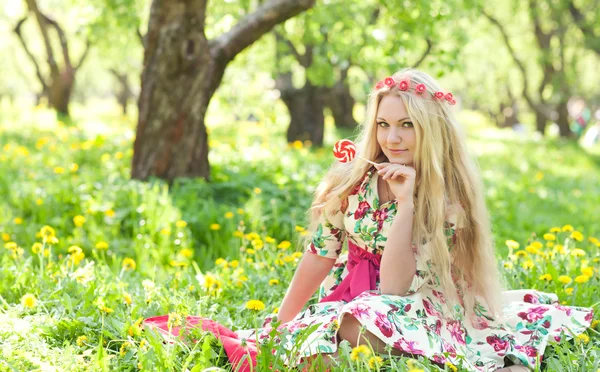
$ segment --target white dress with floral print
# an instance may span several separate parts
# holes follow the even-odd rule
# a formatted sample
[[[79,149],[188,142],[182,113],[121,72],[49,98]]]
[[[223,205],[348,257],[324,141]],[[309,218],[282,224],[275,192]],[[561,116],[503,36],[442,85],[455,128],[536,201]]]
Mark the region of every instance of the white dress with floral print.
[[[441,315],[441,304],[445,296],[432,280],[427,280],[431,264],[427,244],[414,248],[417,270],[406,296],[381,295],[377,279],[377,289],[364,292],[349,302],[341,301],[320,302],[311,306],[283,326],[290,332],[282,342],[290,350],[295,344],[300,356],[335,352],[337,348],[337,330],[343,314],[351,314],[369,331],[387,344],[405,352],[424,356],[437,363],[450,362],[471,371],[492,371],[505,365],[505,358],[532,369],[538,364],[549,339],[556,340],[582,333],[592,322],[592,309],[586,308],[561,306],[556,295],[532,290],[516,290],[503,292],[503,308],[504,318],[501,323],[487,316],[484,306],[477,306],[476,312],[479,325],[475,328],[463,318],[464,310],[457,307],[450,318]],[[343,240],[348,239],[361,248],[373,254],[382,254],[387,234],[396,212],[395,201],[379,205],[377,194],[378,177],[372,168],[347,199],[347,203],[337,215],[329,219],[324,218],[306,251],[308,253],[336,259],[336,263],[320,288],[319,298],[325,297],[341,282],[348,272],[346,266],[347,254],[342,254]],[[462,225],[457,213],[450,213],[445,224],[445,232],[451,246],[455,230]]]

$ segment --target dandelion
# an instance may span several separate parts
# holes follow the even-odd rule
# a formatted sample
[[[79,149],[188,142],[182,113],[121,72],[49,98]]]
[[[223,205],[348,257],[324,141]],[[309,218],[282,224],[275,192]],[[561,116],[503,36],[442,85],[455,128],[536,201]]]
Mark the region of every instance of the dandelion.
[[[260,188],[256,187],[253,189],[253,192],[258,195],[259,194],[261,194],[262,190]]]
[[[301,149],[303,148],[303,144],[302,141],[297,140],[292,143],[292,147],[297,150]]]
[[[583,234],[581,232],[577,231],[573,231],[570,236],[572,238],[580,242],[583,241]]]
[[[551,241],[548,241],[546,244],[547,247],[551,248],[555,246],[555,243]]]
[[[130,294],[126,292],[123,293],[123,298],[124,302],[128,305],[131,305],[132,303],[132,298]]]
[[[571,255],[575,257],[583,257],[587,254],[586,253],[583,249],[577,248],[576,248],[571,251]]]
[[[193,257],[194,252],[193,251],[193,250],[188,248],[184,248],[180,250],[179,254],[184,257],[189,258]]]
[[[269,285],[271,286],[279,284],[279,280],[277,279],[272,279],[270,280],[269,281]]]
[[[99,241],[101,242],[96,243],[95,247],[99,250],[104,250],[108,249],[109,246],[107,242],[103,241]]]
[[[127,349],[132,345],[128,342],[124,342],[121,346],[120,348],[120,352],[119,352],[122,357],[126,355],[127,351]]]
[[[65,169],[62,167],[54,167],[53,170],[55,174],[63,174],[65,173]]]
[[[233,212],[228,211],[228,213],[227,211],[224,215],[224,217],[227,219],[232,219],[234,216]]]
[[[279,310],[279,307],[275,307],[273,310],[274,315],[275,314],[278,314]]]
[[[229,264],[230,267],[235,269],[236,268],[239,266],[239,261],[237,260],[232,260]]]
[[[260,239],[260,235],[255,232],[249,232],[245,237],[246,239],[251,241],[254,240]]]
[[[523,261],[522,268],[528,270],[526,269],[530,269],[534,267],[534,262],[532,260],[528,260],[524,262]]]
[[[113,209],[108,209],[104,212],[105,216],[106,216],[110,218],[114,217],[116,213],[115,212]]]
[[[78,265],[85,257],[85,255],[80,247],[76,246],[70,246],[68,250],[71,260],[72,261],[74,265]]]
[[[252,244],[255,249],[258,250],[262,249],[264,247],[264,243],[261,239],[257,239],[252,241]]]
[[[262,301],[258,300],[250,300],[245,304],[246,309],[257,311],[260,311],[265,309],[265,305]]]
[[[204,277],[204,286],[206,290],[210,292],[214,292],[220,289],[221,288],[221,284],[219,280],[214,276],[210,274],[206,274]]]
[[[550,233],[547,233],[543,235],[543,238],[546,240],[550,241],[554,241],[556,240],[556,236],[554,234]]]
[[[15,242],[8,242],[4,244],[5,248],[13,252],[17,250],[18,246]]]
[[[365,345],[359,345],[355,347],[354,347],[351,352],[351,359],[352,361],[356,361],[361,360],[370,356],[371,354],[371,350]]]
[[[526,251],[522,250],[518,250],[520,251],[515,252],[515,255],[518,257],[526,257],[528,255]]]
[[[445,364],[448,368],[449,370],[453,372],[457,372],[458,370],[458,368],[456,366],[449,362],[446,362]]]
[[[2,233],[2,237],[3,241],[7,242],[6,241],[10,240],[10,235],[6,233]]]
[[[377,356],[373,356],[368,360],[368,364],[370,369],[375,369],[383,365],[383,360],[381,357]]]
[[[571,295],[573,293],[574,289],[575,288],[570,287],[569,288],[565,288],[565,292],[567,295]]]
[[[560,277],[559,275],[558,281],[563,284],[568,284],[572,282],[572,280],[570,276],[562,275]]]
[[[576,337],[577,341],[582,343],[587,344],[590,340],[589,336],[586,334],[582,333]]]
[[[591,278],[592,277],[594,273],[594,269],[591,267],[585,267],[581,269],[581,272],[582,274]]]
[[[532,244],[533,245],[530,245],[525,248],[528,253],[533,254],[539,254],[540,252],[539,248],[538,248]]]
[[[222,258],[218,258],[215,262],[216,265],[219,266],[227,267],[228,264],[226,260]]]
[[[543,248],[543,244],[542,243],[538,241],[534,241],[529,245],[537,249],[541,249]]]
[[[237,211],[237,213],[241,215],[245,214],[245,211],[243,209],[239,208],[235,211]]]
[[[122,268],[125,270],[132,270],[132,271],[136,269],[136,263],[134,259],[130,258],[124,258],[122,262]]]
[[[552,277],[551,274],[544,274],[539,277],[539,280],[548,281],[552,281]]]
[[[251,255],[255,253],[255,250],[250,248],[251,249],[247,249],[246,252],[246,253]]]
[[[285,240],[281,242],[280,242],[277,247],[278,248],[283,250],[287,249],[291,246],[291,242]]]
[[[561,254],[564,255],[566,255],[568,252],[567,248],[564,246],[560,244],[557,244],[555,247],[556,251]]]
[[[565,232],[570,232],[574,231],[574,229],[572,225],[567,224],[562,227],[562,231]]]
[[[14,218],[13,222],[18,225],[23,224],[23,219],[21,217],[17,217],[15,218]]]
[[[169,236],[171,233],[171,232],[170,228],[166,227],[166,228],[161,229],[160,234],[165,236]]]
[[[517,242],[513,240],[506,240],[505,244],[506,244],[508,248],[513,249],[518,249],[520,246],[521,245]]]
[[[596,327],[600,324],[600,320],[596,319],[592,321],[590,328],[595,329],[596,329]]]
[[[211,230],[215,231],[220,230],[221,226],[219,224],[215,223],[214,223],[210,225],[210,230]]]
[[[266,236],[265,238],[265,242],[268,244],[272,244],[276,242],[277,241],[273,238],[269,236]]]
[[[41,252],[42,248],[43,247],[41,243],[36,242],[36,243],[33,244],[31,249],[34,254],[39,254]]]
[[[21,304],[25,307],[29,308],[33,308],[37,305],[37,301],[36,297],[32,294],[25,294],[21,299]]]
[[[234,232],[233,235],[235,237],[236,237],[240,238],[244,236],[243,232],[238,230]]]
[[[511,269],[513,268],[513,264],[510,262],[504,262],[503,266],[505,267],[503,268]]]
[[[187,226],[187,222],[182,220],[178,220],[177,222],[176,220],[176,227],[179,228],[185,228]]]
[[[575,282],[579,283],[580,284],[587,283],[585,282],[589,281],[590,277],[586,275],[580,275],[575,278]]]
[[[305,231],[305,228],[304,228],[300,226],[295,226],[295,231],[301,233]]]
[[[560,227],[552,227],[550,230],[551,233],[560,233],[562,231]]]
[[[81,336],[79,336],[76,341],[77,346],[82,347],[84,346],[86,341],[88,340],[87,336],[83,335]]]

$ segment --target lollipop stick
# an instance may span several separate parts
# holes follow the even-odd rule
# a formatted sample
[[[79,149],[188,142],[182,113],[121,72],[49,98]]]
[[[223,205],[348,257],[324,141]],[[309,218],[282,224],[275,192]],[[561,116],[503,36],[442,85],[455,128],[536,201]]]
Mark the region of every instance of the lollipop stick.
[[[378,164],[365,158],[361,156],[356,156],[359,158],[373,165],[378,165]]]

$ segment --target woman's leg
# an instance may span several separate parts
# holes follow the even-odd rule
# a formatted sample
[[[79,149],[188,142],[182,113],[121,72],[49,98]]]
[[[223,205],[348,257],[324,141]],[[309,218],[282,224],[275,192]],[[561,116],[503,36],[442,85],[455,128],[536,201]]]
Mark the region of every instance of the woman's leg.
[[[364,344],[368,345],[370,344],[374,351],[380,354],[388,354],[385,349],[387,345],[377,337],[370,332],[366,330],[361,334],[360,333],[361,323],[353,316],[345,313],[340,321],[340,328],[338,331],[338,336],[339,340],[347,340],[353,348],[360,344]],[[393,348],[391,352],[392,355],[401,356],[411,356],[411,355]]]

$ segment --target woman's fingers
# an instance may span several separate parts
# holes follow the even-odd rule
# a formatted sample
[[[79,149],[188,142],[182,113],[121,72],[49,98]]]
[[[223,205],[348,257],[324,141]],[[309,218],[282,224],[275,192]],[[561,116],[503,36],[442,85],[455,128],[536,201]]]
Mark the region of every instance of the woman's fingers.
[[[391,179],[397,179],[398,177],[403,178],[406,176],[404,170],[402,169],[398,169],[392,174]]]

